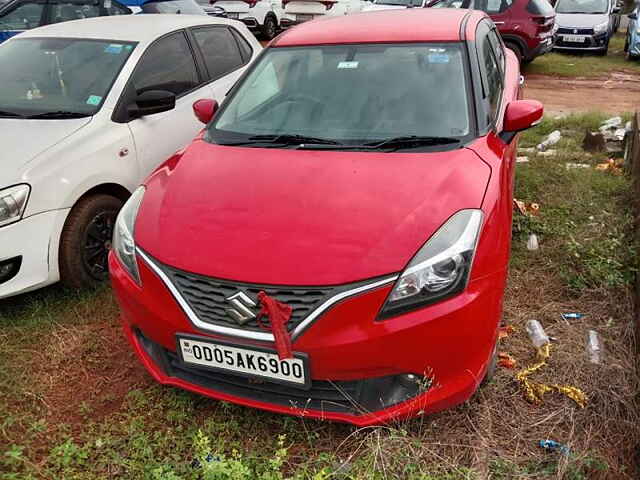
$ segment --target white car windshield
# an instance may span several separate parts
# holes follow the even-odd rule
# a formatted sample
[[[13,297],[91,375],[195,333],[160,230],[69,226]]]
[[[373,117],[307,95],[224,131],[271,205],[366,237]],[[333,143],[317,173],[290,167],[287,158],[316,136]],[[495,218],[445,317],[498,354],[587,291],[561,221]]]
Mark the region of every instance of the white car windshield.
[[[556,12],[563,14],[604,14],[609,12],[609,0],[559,0],[556,6]]]
[[[270,48],[233,94],[209,129],[208,140],[217,143],[232,143],[251,140],[250,136],[289,135],[317,137],[341,144],[362,144],[409,136],[454,138],[459,140],[470,133],[468,92],[463,51],[458,43],[428,44],[374,44]]]
[[[0,45],[0,64],[6,66],[0,70],[0,117],[47,118],[69,118],[93,115],[99,110],[113,83],[135,46],[135,43],[59,38],[28,38],[26,39],[15,39]]]

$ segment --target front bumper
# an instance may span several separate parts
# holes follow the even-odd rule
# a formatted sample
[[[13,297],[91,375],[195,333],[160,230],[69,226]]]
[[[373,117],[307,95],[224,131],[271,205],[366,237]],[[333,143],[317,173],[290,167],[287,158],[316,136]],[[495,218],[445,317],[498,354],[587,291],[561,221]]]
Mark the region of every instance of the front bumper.
[[[17,222],[0,228],[0,263],[21,257],[20,264],[16,274],[12,276],[9,280],[0,282],[0,299],[30,291],[55,282],[59,280],[58,257],[58,248],[60,234],[69,209],[44,212],[25,218]]]
[[[554,50],[569,50],[592,51],[601,51],[606,49],[609,41],[609,36],[607,32],[599,34],[591,35],[582,35],[586,38],[585,42],[573,42],[565,41],[563,38],[565,34],[561,33],[556,34]]]
[[[308,14],[313,17],[305,20],[298,20],[297,14],[286,14],[281,18],[280,23],[280,28],[284,30],[290,28],[299,24],[307,22],[324,16],[324,14],[313,13],[315,14]]]
[[[152,376],[162,384],[175,386],[214,398],[274,412],[346,422],[361,426],[383,423],[391,420],[436,412],[462,403],[472,395],[484,377],[493,352],[496,339],[506,272],[500,272],[472,282],[464,293],[443,302],[380,322],[374,320],[390,289],[391,283],[346,299],[326,311],[293,342],[293,350],[308,354],[313,385],[310,391],[277,388],[269,382],[253,383],[239,376],[212,374],[181,364],[176,356],[176,333],[192,334],[249,346],[273,347],[270,343],[219,335],[195,329],[165,285],[142,259],[138,258],[142,288],[133,282],[112,253],[109,261],[113,287],[121,308],[124,329],[135,351]],[[424,388],[403,395],[397,379],[409,373],[428,379]],[[377,406],[371,399],[385,398]],[[323,395],[332,395],[328,402]]]
[[[549,37],[540,42],[537,47],[536,47],[530,51],[527,57],[527,60],[530,61],[534,59],[539,56],[546,54],[554,48],[554,37]]]

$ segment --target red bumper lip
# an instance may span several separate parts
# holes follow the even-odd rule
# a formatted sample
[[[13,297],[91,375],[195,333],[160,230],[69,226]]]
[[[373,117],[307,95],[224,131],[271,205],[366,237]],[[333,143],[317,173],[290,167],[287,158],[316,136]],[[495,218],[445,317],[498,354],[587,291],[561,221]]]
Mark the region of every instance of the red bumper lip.
[[[279,413],[350,423],[359,426],[373,425],[435,412],[450,408],[467,400],[477,388],[484,375],[495,343],[504,274],[489,276],[471,283],[465,293],[436,305],[381,322],[375,321],[376,314],[388,294],[390,285],[349,298],[330,309],[294,342],[294,351],[306,352],[311,360],[311,377],[315,380],[348,381],[409,373],[422,374],[432,371],[434,383],[427,391],[401,403],[369,413],[346,413],[294,407],[263,401],[259,398],[233,395],[167,375],[140,344],[134,329],[169,351],[175,351],[175,337],[177,333],[188,333],[207,336],[213,339],[236,340],[196,329],[189,321],[166,287],[144,262],[139,260],[142,288],[135,284],[112,253],[110,257],[110,269],[115,292],[121,307],[124,329],[136,353],[152,376],[160,383],[184,389],[212,398]],[[238,345],[250,346],[252,342],[238,339]]]

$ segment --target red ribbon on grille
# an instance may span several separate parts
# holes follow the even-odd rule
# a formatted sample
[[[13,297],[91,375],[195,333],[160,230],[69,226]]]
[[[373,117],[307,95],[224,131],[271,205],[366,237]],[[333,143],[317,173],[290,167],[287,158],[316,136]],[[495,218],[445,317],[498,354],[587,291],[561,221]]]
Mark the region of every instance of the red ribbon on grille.
[[[271,324],[271,330],[275,339],[276,349],[281,360],[293,358],[291,339],[286,326],[292,314],[292,307],[277,300],[267,295],[263,290],[258,293],[258,300],[261,306],[257,316],[257,321],[261,328],[268,330],[270,328],[262,323],[262,318],[268,317]]]

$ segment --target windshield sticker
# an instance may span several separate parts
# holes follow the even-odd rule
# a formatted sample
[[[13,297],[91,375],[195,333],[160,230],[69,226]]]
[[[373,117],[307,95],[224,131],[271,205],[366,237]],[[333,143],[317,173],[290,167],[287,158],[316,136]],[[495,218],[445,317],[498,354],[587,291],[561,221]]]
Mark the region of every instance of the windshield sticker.
[[[90,105],[96,106],[100,104],[102,100],[103,97],[95,95],[90,95],[87,100],[86,103]]]
[[[358,67],[359,62],[355,61],[343,61],[339,63],[337,68],[340,69],[357,69]]]
[[[110,44],[104,49],[105,53],[116,54],[120,54],[123,48],[123,45],[119,44]]]
[[[449,63],[450,59],[449,55],[445,53],[431,53],[428,55],[428,59],[429,63],[436,64],[445,64]]]

